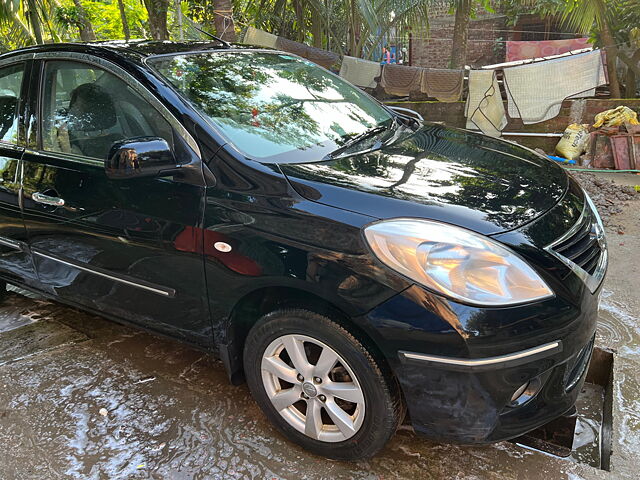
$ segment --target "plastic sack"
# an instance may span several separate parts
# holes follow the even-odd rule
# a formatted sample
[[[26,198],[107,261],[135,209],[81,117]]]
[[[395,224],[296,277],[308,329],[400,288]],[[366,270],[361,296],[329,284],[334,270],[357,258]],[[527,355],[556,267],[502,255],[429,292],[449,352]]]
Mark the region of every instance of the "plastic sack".
[[[595,122],[593,126],[596,128],[603,126],[608,127],[616,127],[621,125],[624,123],[628,123],[632,125],[639,125],[637,113],[628,107],[626,106],[619,106],[614,109],[607,110],[600,113],[595,116]]]
[[[556,146],[556,152],[558,153],[564,158],[571,160],[577,160],[581,154],[585,152],[587,148],[589,139],[589,133],[588,124],[570,124],[565,130],[561,139]]]

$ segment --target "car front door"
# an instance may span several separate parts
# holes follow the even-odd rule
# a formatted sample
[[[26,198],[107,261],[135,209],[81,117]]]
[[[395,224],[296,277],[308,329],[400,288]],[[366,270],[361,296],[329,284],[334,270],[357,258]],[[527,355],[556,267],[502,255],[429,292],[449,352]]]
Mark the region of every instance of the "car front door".
[[[24,152],[24,216],[34,260],[40,280],[50,292],[69,302],[205,346],[211,343],[211,326],[207,305],[201,246],[193,237],[200,230],[204,184],[196,152],[188,147],[188,135],[168,112],[159,111],[160,105],[152,105],[139,84],[116,66],[72,59],[46,58],[38,59],[41,79],[37,125],[36,146]],[[137,137],[153,137],[165,139],[172,148],[178,162],[199,166],[200,176],[125,179],[111,180],[105,174],[104,161],[114,143]]]
[[[16,56],[0,62],[0,275],[7,280],[20,284],[33,287],[38,287],[37,278],[29,251],[26,232],[21,212],[20,199],[22,168],[21,158],[24,150],[24,130],[20,128],[19,116],[25,105],[20,100],[29,88],[29,63],[26,55]]]

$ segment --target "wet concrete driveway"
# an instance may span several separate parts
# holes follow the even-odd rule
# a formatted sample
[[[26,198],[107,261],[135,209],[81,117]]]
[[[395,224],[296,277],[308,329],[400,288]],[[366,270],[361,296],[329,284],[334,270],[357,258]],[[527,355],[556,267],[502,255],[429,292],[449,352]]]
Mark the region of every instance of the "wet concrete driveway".
[[[285,440],[271,427],[250,397],[246,388],[229,386],[221,363],[178,343],[128,328],[42,299],[13,292],[0,307],[0,479],[113,479],[298,478],[523,479],[637,478],[640,461],[640,301],[640,216],[633,205],[621,217],[627,228],[624,236],[609,232],[612,261],[601,311],[597,345],[614,350],[613,449],[610,473],[572,459],[561,459],[506,442],[483,447],[463,447],[432,443],[415,436],[407,427],[403,427],[380,455],[370,461],[355,463],[332,462],[309,454]],[[583,437],[599,425],[583,421],[577,425]]]

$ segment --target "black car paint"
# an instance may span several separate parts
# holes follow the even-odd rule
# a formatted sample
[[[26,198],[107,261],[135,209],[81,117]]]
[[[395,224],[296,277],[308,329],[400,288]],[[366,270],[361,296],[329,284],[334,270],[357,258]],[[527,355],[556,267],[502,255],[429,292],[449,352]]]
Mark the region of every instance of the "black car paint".
[[[558,386],[563,367],[593,337],[597,299],[570,270],[541,248],[572,226],[584,201],[582,191],[558,168],[511,144],[431,124],[378,151],[312,164],[261,164],[238,154],[173,88],[144,64],[146,55],[212,48],[216,45],[145,43],[37,46],[0,57],[41,52],[74,52],[100,58],[125,70],[168,108],[198,143],[202,162],[184,144],[176,154],[179,162],[191,166],[188,173],[171,177],[109,180],[100,166],[77,162],[39,150],[37,101],[42,60],[24,60],[29,76],[22,93],[20,148],[0,145],[6,171],[24,172],[22,185],[6,182],[0,194],[0,236],[15,240],[17,246],[1,244],[0,276],[5,280],[114,319],[173,336],[220,355],[234,382],[241,375],[242,340],[255,317],[266,308],[295,304],[332,311],[393,371],[402,387],[415,429],[434,439],[479,443],[513,437],[548,421],[572,407],[578,388],[566,393]],[[375,260],[362,239],[361,228],[376,220],[396,215],[438,219],[493,236],[528,260],[555,292],[554,298],[527,305],[504,308],[477,308],[457,303],[412,284]],[[486,372],[448,370],[399,360],[398,350],[471,358],[511,353],[552,340],[561,340],[563,351],[536,363]],[[534,402],[513,410],[506,406],[509,396],[529,377],[544,373],[550,378]],[[415,167],[429,155],[429,168],[449,174],[449,179],[430,182],[434,189],[417,194],[401,189],[415,182]],[[30,196],[40,188],[65,197],[65,209],[36,206]],[[77,267],[154,287],[165,294],[132,287]],[[219,240],[232,246],[233,255],[223,255],[211,245]],[[490,188],[493,201],[481,203],[479,193]],[[404,172],[400,177],[384,174],[389,165]],[[67,261],[66,265],[42,256],[37,251]],[[457,186],[456,174],[468,180]]]
[[[561,167],[549,164],[536,155],[514,144],[485,137],[476,133],[453,129],[434,124],[428,124],[417,131],[410,130],[395,141],[374,151],[326,161],[301,164],[281,164],[280,168],[301,195],[318,202],[342,208],[346,205],[357,205],[356,211],[379,218],[391,218],[399,216],[428,218],[464,227],[488,235],[516,228],[538,217],[557,203],[567,188],[567,178]]]

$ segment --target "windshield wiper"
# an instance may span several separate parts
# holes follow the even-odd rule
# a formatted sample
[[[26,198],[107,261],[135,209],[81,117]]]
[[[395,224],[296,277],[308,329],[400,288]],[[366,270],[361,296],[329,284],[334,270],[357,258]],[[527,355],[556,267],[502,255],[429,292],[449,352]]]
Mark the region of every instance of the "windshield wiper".
[[[351,138],[343,145],[334,151],[329,154],[328,157],[335,158],[350,148],[364,140],[389,129],[391,127],[384,125],[379,125],[368,130]],[[371,148],[375,149],[376,147]]]

